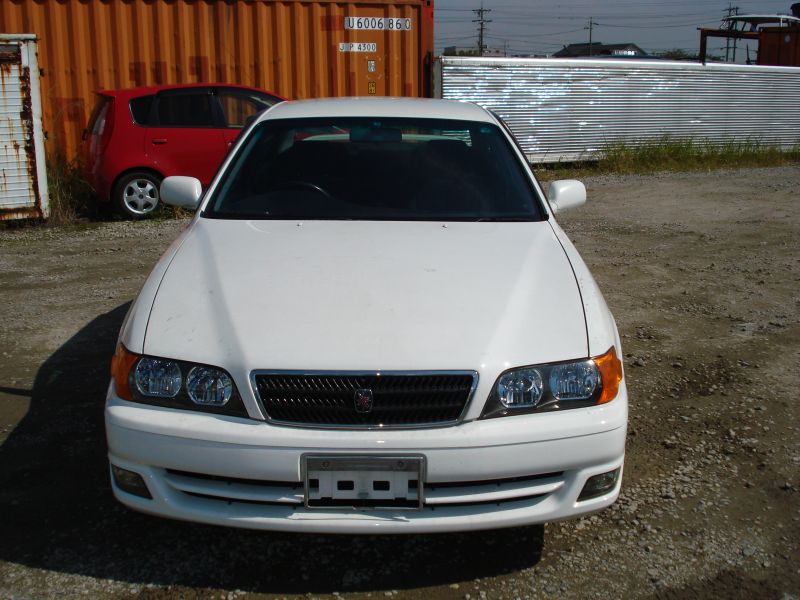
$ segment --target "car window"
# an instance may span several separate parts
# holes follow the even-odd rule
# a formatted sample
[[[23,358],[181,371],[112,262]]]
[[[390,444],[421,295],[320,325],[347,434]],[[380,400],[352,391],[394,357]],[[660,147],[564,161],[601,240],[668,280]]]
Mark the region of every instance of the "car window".
[[[527,157],[526,153],[516,136],[506,122],[496,113],[490,110],[489,112],[495,117],[514,144],[520,154]],[[528,164],[531,176],[541,185],[533,169],[533,165],[529,162]]]
[[[213,96],[208,92],[193,92],[160,94],[158,98],[157,112],[159,126],[164,127],[215,127]]]
[[[257,126],[237,153],[203,216],[223,218],[413,220],[541,220],[544,214],[540,200],[505,134],[494,123],[402,118],[268,119]]]
[[[236,90],[236,91],[222,89],[217,92],[225,122],[227,127],[237,128],[241,128],[248,124],[258,113],[276,103],[279,99],[259,94]]]
[[[154,95],[142,96],[144,97],[133,98],[130,102],[130,110],[135,123],[139,125],[151,125],[151,110],[155,96]]]

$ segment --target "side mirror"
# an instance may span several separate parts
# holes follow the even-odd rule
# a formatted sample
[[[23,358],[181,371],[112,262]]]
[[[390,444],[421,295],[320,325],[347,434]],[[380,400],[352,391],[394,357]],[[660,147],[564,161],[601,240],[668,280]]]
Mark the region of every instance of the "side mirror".
[[[202,196],[202,187],[200,182],[197,178],[182,176],[171,176],[165,178],[162,182],[160,188],[160,196],[162,201],[166,204],[192,210],[196,209]]]
[[[554,213],[583,205],[586,201],[586,188],[582,182],[575,180],[559,180],[550,183],[547,195],[551,208]]]

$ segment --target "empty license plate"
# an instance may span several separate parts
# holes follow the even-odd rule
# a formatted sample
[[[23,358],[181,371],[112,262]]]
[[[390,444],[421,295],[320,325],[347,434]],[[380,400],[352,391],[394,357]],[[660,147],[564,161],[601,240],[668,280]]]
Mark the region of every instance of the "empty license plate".
[[[423,487],[425,459],[420,455],[404,456],[307,455],[302,456],[305,490],[305,504],[307,508],[326,509],[421,509],[423,502]]]

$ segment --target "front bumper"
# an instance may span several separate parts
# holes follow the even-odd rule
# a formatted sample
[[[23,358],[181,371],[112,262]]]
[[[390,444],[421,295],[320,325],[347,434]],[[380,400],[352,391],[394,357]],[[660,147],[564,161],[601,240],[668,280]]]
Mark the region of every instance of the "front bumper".
[[[414,533],[486,529],[526,525],[571,518],[598,511],[614,502],[619,493],[621,477],[609,494],[578,502],[578,496],[589,477],[623,467],[628,397],[623,385],[617,398],[609,404],[592,408],[470,422],[439,429],[388,431],[350,431],[278,427],[259,421],[157,408],[119,400],[110,388],[105,415],[110,463],[142,475],[153,499],[140,498],[113,486],[115,497],[131,508],[154,515],[213,524],[257,529],[327,533]],[[411,453],[424,455],[426,461],[425,504],[422,510],[370,510],[324,511],[304,508],[300,458],[306,453],[322,453],[391,456]]]

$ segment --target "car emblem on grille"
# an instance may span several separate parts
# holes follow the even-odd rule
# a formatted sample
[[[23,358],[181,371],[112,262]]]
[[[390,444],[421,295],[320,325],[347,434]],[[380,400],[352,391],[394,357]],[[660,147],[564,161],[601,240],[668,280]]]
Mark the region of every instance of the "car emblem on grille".
[[[356,412],[361,413],[370,413],[373,409],[374,402],[373,399],[373,390],[364,388],[362,389],[357,389],[354,394],[354,404]]]

